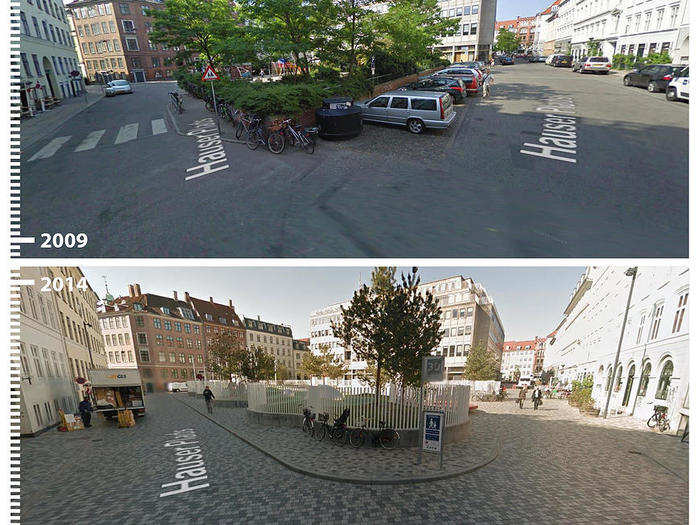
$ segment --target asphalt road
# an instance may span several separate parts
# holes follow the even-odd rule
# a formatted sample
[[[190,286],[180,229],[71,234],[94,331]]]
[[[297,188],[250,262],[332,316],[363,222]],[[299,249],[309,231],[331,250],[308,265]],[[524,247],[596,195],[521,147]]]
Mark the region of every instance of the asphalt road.
[[[168,84],[141,85],[135,94],[103,100],[65,123],[53,136],[22,153],[22,235],[39,237],[42,232],[86,232],[90,238],[87,248],[51,250],[25,244],[20,254],[25,257],[665,257],[688,256],[688,104],[666,102],[663,95],[623,86],[621,76],[580,75],[536,63],[496,67],[493,96],[486,101],[474,98],[458,108],[459,116],[453,129],[414,136],[402,129],[367,124],[361,138],[341,143],[320,141],[313,156],[290,150],[279,156],[237,144],[224,145],[230,168],[186,182],[187,169],[197,164],[197,147],[191,137],[178,136],[166,116]],[[544,129],[543,105],[557,96],[573,102],[576,125],[576,163],[522,154],[525,143],[536,143]],[[194,106],[185,112],[185,119],[208,113]],[[90,136],[89,146],[103,129],[94,148],[75,151]],[[154,135],[156,123],[160,119],[167,121],[167,131]]]
[[[456,478],[433,482],[388,486],[356,485],[319,479],[292,472],[164,393],[146,396],[147,415],[132,428],[120,429],[97,420],[92,428],[71,433],[52,431],[21,441],[21,522],[28,524],[89,523],[151,524],[170,523],[481,523],[498,524],[527,523],[688,523],[688,444],[680,444],[677,437],[625,429],[591,426],[568,418],[561,401],[548,400],[536,413],[527,402],[524,410],[518,410],[512,401],[485,407],[488,412],[474,417],[474,423],[488,426],[504,440],[500,456],[484,468]],[[176,446],[198,448],[203,457],[206,479],[192,481],[193,490],[162,496],[178,487],[162,485],[176,482]],[[174,444],[174,431],[191,429],[186,445]],[[318,443],[298,432],[312,450],[319,450]],[[363,461],[363,448],[357,451],[357,461]]]

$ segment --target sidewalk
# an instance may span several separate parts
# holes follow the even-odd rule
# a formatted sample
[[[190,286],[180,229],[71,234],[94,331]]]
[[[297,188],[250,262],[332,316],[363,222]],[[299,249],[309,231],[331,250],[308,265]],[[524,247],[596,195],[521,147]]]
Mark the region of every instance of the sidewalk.
[[[182,114],[173,111],[169,103],[167,106],[167,112],[178,134],[186,136],[189,129],[194,122],[206,118],[211,118],[215,121],[215,112],[207,110],[204,101],[194,97],[187,93],[179,90],[183,99],[183,104],[184,110]],[[245,133],[239,141],[235,137],[235,129],[230,121],[224,119],[220,119],[221,135],[221,139],[228,142],[241,143],[245,143],[247,138]]]
[[[290,469],[307,475],[324,479],[359,484],[395,484],[431,481],[459,476],[486,466],[498,456],[499,446],[499,436],[492,435],[487,427],[479,424],[479,415],[473,417],[469,437],[464,441],[445,446],[443,470],[439,468],[437,456],[424,453],[422,465],[416,464],[418,457],[417,448],[389,450],[366,447],[356,449],[347,444],[338,447],[325,440],[319,442],[302,432],[301,428],[274,427],[252,424],[247,421],[245,408],[214,407],[213,416],[207,415],[204,403],[200,397],[177,395],[176,399]]]
[[[99,85],[88,85],[87,103],[85,95],[63,99],[59,106],[49,109],[42,113],[38,113],[33,117],[21,120],[20,125],[20,141],[21,149],[27,149],[37,142],[51,135],[55,129],[72,117],[93,105],[104,97],[103,87]]]

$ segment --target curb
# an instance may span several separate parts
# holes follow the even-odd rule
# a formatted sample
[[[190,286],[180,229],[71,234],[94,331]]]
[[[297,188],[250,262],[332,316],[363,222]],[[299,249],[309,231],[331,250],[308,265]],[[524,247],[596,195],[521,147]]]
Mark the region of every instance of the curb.
[[[66,118],[62,119],[53,126],[48,128],[44,128],[42,135],[33,135],[29,141],[28,137],[23,140],[20,135],[20,141],[22,150],[32,147],[36,143],[42,140],[51,134],[59,127],[64,124],[67,120],[76,116],[88,109],[105,97],[103,93],[102,95],[93,101],[88,103],[88,104],[80,107],[82,108]],[[20,131],[21,129],[21,122],[20,124]]]
[[[402,478],[387,480],[380,480],[368,478],[345,478],[303,469],[284,460],[246,438],[210,417],[203,412],[180,400],[175,398],[179,402],[198,413],[218,426],[272,459],[291,471],[315,478],[345,483],[364,485],[390,485],[409,484],[445,480],[461,476],[478,470],[490,464],[499,457],[502,449],[502,437],[499,436],[497,444],[494,450],[493,456],[482,463],[459,471],[449,473],[423,476],[412,478]]]

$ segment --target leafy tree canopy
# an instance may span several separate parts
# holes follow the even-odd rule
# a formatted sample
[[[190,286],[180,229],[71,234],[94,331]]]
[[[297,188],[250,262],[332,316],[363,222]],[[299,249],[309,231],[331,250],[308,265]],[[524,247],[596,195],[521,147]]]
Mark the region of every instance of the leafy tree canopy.
[[[471,348],[467,356],[464,373],[465,379],[474,380],[498,380],[500,375],[500,367],[496,356],[490,351],[486,347],[483,343],[479,343]]]
[[[494,49],[508,54],[516,52],[520,45],[520,39],[515,33],[505,28],[501,28],[498,33]]]

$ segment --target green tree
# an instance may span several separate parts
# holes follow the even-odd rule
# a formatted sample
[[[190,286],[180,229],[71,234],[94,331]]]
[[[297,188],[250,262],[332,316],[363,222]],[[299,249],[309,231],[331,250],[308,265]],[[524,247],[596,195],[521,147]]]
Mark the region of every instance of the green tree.
[[[383,381],[382,374],[392,377],[398,377],[402,384],[415,384],[420,374],[420,364],[424,355],[428,355],[439,343],[440,311],[434,298],[430,294],[420,295],[417,289],[420,280],[415,267],[407,277],[402,274],[401,283],[397,285],[395,281],[395,268],[377,267],[372,272],[371,286],[363,285],[354,294],[349,306],[341,308],[342,314],[340,323],[333,323],[333,332],[344,344],[346,348],[353,348],[359,360],[367,360],[374,368],[375,405],[379,400],[379,392]]]
[[[437,0],[394,0],[390,2],[386,13],[376,13],[368,18],[369,28],[377,37],[375,45],[379,50],[383,50],[396,60],[408,62],[416,66],[422,62],[435,60],[438,56],[432,51],[433,47],[439,44],[443,35],[454,34],[460,24],[456,18],[442,18],[441,9]]]
[[[344,376],[347,371],[345,364],[331,351],[329,345],[322,345],[319,354],[314,354],[310,352],[306,353],[303,357],[301,367],[302,371],[310,377],[319,377],[323,379],[323,385],[326,381],[326,378],[337,379]]]
[[[501,51],[508,54],[516,52],[520,45],[520,39],[515,33],[505,28],[501,28],[497,35],[496,42],[494,46],[494,50]]]
[[[487,349],[483,343],[479,343],[472,347],[468,353],[465,365],[464,374],[465,378],[471,380],[498,380],[500,373],[500,369],[498,361],[493,353]]]
[[[244,376],[241,372],[241,365],[245,359],[246,350],[244,344],[236,337],[228,333],[222,333],[209,342],[207,350],[208,365],[209,369],[216,377],[230,380],[232,376]]]
[[[598,56],[600,53],[600,43],[591,38],[590,38],[587,43],[587,56]]]
[[[317,48],[317,55],[321,61],[353,74],[360,62],[362,56],[367,57],[368,51],[373,45],[375,35],[368,21],[373,12],[369,7],[373,0],[336,0],[333,4],[333,18],[337,22],[330,25],[326,34],[320,36]]]
[[[276,373],[275,375],[277,380],[285,380],[292,379],[292,372],[287,366],[280,362],[277,362],[276,369]]]
[[[244,359],[241,365],[241,375],[251,381],[256,381],[273,379],[275,375],[275,358],[261,347],[253,347],[246,350]]]
[[[235,4],[226,0],[166,0],[163,9],[149,9],[146,13],[154,18],[153,29],[148,38],[154,42],[165,44],[170,47],[180,47],[177,57],[183,62],[189,62],[193,53],[198,53],[205,62],[213,67],[221,62],[221,40],[228,35],[237,32]]]
[[[512,374],[513,380],[517,382],[518,381],[519,381],[521,373],[519,365],[516,365],[513,373]]]

